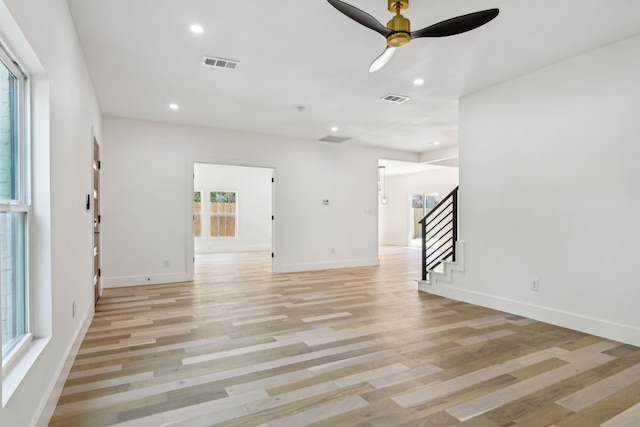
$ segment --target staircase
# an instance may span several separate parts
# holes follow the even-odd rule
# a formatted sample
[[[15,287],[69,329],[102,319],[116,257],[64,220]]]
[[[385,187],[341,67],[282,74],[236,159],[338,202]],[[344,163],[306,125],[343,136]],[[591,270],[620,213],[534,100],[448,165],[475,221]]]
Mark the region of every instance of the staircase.
[[[458,187],[456,187],[420,221],[422,228],[422,278],[418,282],[419,290],[426,291],[439,281],[451,282],[452,271],[464,271],[464,251],[463,243],[458,241],[458,205],[457,201]]]

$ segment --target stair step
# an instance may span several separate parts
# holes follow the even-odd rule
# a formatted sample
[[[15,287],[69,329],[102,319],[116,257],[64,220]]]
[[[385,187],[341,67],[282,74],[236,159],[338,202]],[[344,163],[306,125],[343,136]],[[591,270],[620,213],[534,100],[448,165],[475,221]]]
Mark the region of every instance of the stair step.
[[[458,241],[456,244],[456,261],[444,261],[435,268],[429,271],[427,277],[427,281],[418,280],[418,290],[425,291],[430,287],[438,284],[438,282],[444,282],[451,283],[453,274],[453,271],[464,272],[464,242]]]

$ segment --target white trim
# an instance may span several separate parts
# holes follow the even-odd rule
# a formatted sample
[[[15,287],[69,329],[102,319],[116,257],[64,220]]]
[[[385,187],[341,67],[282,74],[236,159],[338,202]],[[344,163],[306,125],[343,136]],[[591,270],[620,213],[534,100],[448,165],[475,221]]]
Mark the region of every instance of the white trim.
[[[184,282],[192,281],[192,276],[190,276],[189,272],[182,272],[178,273],[159,274],[144,276],[131,276],[111,277],[109,278],[101,276],[103,289],[108,288],[113,288],[133,286],[138,286],[162,284]]]
[[[30,213],[30,206],[21,204],[14,203],[8,202],[10,203],[4,203],[4,200],[0,200],[0,212],[23,212]]]
[[[276,213],[276,203],[277,199],[276,194],[276,186],[277,182],[276,175],[276,167],[271,168],[272,173],[271,194],[271,213],[272,217],[271,224],[271,244],[270,248],[272,255],[272,260],[271,265],[272,273],[279,273],[279,264],[277,264],[276,249],[277,224],[278,216]]]
[[[303,263],[301,264],[282,264],[280,267],[279,273],[285,273],[334,269],[361,267],[379,266],[380,264],[379,258],[369,258],[365,259],[358,259],[328,262]]]
[[[211,254],[218,253],[241,252],[258,252],[271,251],[272,247],[269,245],[247,245],[245,246],[217,247],[214,249],[208,250],[204,250],[197,253],[196,256],[201,255]]]
[[[1,369],[3,373],[12,369],[16,362],[26,350],[29,347],[30,343],[33,339],[33,334],[29,332],[22,335],[19,340],[15,344],[14,348],[5,356],[2,359]]]
[[[25,183],[30,189],[38,189],[29,194],[25,202],[31,206],[31,218],[38,218],[38,221],[29,221],[28,230],[29,257],[27,266],[29,275],[30,328],[35,338],[25,346],[22,353],[8,369],[3,368],[3,378],[0,394],[4,403],[8,405],[0,411],[25,411],[23,419],[30,420],[29,425],[35,423],[44,405],[51,384],[48,376],[33,379],[32,376],[42,372],[42,364],[48,365],[45,355],[52,351],[57,354],[57,350],[48,345],[51,340],[53,326],[52,305],[51,264],[50,157],[50,88],[48,76],[33,49],[6,5],[4,1],[0,0],[0,38],[10,46],[12,55],[16,52],[21,68],[29,74],[27,93],[29,121],[24,132],[30,142],[29,151],[22,154],[29,157],[29,171],[25,170]],[[41,388],[20,392],[19,388],[32,381],[37,381]]]
[[[21,284],[24,301],[24,305],[20,311],[14,308],[16,312],[21,313],[24,324],[24,332],[20,337],[13,350],[4,357],[0,348],[1,372],[2,406],[4,407],[28,372],[36,358],[31,359],[33,345],[33,322],[32,313],[33,299],[32,288],[30,284],[30,271],[32,251],[31,236],[30,232],[32,219],[31,208],[31,120],[32,112],[31,103],[30,76],[20,64],[19,56],[11,52],[3,37],[0,41],[0,62],[15,79],[17,93],[15,102],[11,102],[10,109],[14,108],[17,115],[16,143],[17,157],[15,161],[16,179],[17,186],[14,190],[14,199],[2,200],[0,204],[0,212],[21,213],[24,218],[19,245],[22,259],[20,271],[16,273]],[[31,360],[30,364],[25,365],[24,360]],[[0,313],[2,305],[0,300]],[[2,334],[0,330],[0,339]]]
[[[11,361],[7,367],[3,367],[2,376],[2,407],[6,406],[13,394],[34,364],[37,359],[44,350],[51,338],[47,337],[42,339],[33,339],[29,342],[24,344],[20,349],[18,357]]]
[[[57,371],[57,380],[51,385],[51,389],[48,394],[48,398],[36,414],[36,421],[35,425],[39,427],[47,427],[57,405],[58,400],[61,394],[68,376],[76,357],[78,351],[83,341],[87,331],[93,319],[95,313],[91,305],[74,339],[71,343],[66,353],[66,357],[61,364]]]
[[[420,290],[436,295],[517,315],[590,334],[635,345],[640,347],[640,330],[629,326],[568,312],[491,295],[472,291],[438,283],[437,285],[425,286],[420,286]]]

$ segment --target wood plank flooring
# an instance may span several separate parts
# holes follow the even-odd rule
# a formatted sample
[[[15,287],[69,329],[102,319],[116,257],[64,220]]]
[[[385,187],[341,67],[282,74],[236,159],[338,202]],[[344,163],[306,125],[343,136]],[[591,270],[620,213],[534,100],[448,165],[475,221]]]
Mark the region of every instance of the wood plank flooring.
[[[54,426],[303,426],[500,426],[607,427],[640,426],[640,348],[627,345],[500,312],[418,292],[419,251],[407,248],[381,248],[381,267],[272,275],[269,253],[199,255],[197,261],[195,282],[105,290],[49,425]]]

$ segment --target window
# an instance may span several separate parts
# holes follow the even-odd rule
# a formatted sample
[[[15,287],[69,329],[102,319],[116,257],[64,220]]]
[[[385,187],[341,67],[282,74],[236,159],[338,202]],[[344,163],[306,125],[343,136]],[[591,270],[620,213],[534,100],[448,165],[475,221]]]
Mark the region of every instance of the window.
[[[202,237],[202,218],[201,220],[202,205],[201,201],[202,197],[202,191],[194,191],[194,212],[193,216],[194,224],[194,237]]]
[[[210,194],[210,213],[211,229],[210,233],[211,237],[236,237],[237,201],[237,192],[228,192],[212,191]]]
[[[422,225],[418,222],[423,218],[424,214],[424,198],[422,194],[410,194],[410,210],[411,222],[410,239],[413,241],[421,240]]]
[[[2,358],[3,364],[10,355],[29,334],[28,262],[28,229],[30,209],[29,201],[28,168],[28,138],[26,132],[27,92],[27,80],[25,75],[11,59],[5,51],[0,48],[0,304],[2,347]]]
[[[438,204],[438,192],[434,193],[415,193],[410,195],[409,207],[410,217],[410,245],[416,247],[421,247],[422,243],[422,226],[419,221],[430,212]]]

